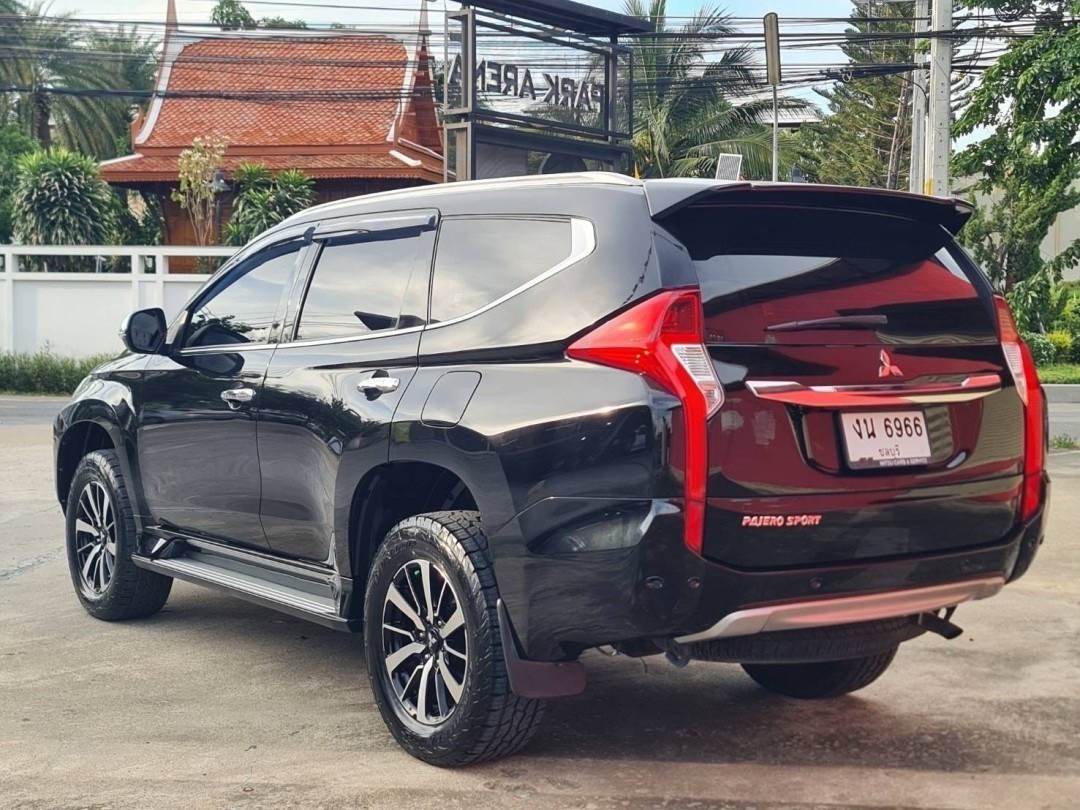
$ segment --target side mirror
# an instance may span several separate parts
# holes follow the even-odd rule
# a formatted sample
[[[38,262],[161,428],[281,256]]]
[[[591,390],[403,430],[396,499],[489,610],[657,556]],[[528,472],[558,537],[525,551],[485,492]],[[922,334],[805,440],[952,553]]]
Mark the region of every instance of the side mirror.
[[[167,325],[164,311],[160,308],[152,308],[131,313],[124,321],[120,331],[120,336],[126,348],[133,353],[144,354],[157,354],[161,349],[165,340],[167,329]]]

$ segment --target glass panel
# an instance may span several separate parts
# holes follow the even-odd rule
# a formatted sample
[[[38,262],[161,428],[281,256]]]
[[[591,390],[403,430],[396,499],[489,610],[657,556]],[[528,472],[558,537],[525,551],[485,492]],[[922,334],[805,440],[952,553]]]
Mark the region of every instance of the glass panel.
[[[347,337],[417,325],[423,321],[415,316],[402,318],[402,310],[413,269],[418,261],[423,240],[419,237],[397,239],[330,244],[323,248],[303,305],[296,340],[303,340]]]
[[[432,322],[444,321],[475,311],[519,287],[568,258],[572,252],[570,221],[507,219],[450,219],[443,222],[440,231],[432,294]]]
[[[300,249],[296,244],[271,249],[251,259],[251,268],[233,277],[226,287],[219,289],[194,312],[186,332],[185,347],[199,347],[251,343],[263,343],[268,340],[285,286],[291,277]]]
[[[678,225],[697,268],[704,303],[708,340],[714,343],[786,343],[945,342],[994,341],[994,325],[946,230],[934,225],[899,218],[832,210],[707,206],[687,211]]]

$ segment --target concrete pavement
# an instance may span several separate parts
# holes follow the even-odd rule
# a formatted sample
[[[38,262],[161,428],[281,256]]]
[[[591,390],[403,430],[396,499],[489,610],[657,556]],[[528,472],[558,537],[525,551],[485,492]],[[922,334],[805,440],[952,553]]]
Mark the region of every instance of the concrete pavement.
[[[655,658],[642,661],[587,655],[589,689],[579,697],[551,703],[546,724],[524,755],[451,773],[426,766],[401,753],[385,730],[369,695],[360,640],[179,582],[164,611],[145,621],[111,624],[91,620],[75,601],[62,552],[62,522],[52,494],[50,418],[20,425],[18,408],[0,412],[0,688],[0,807],[468,807],[487,807],[919,808],[1077,808],[1080,804],[1080,538],[1080,453],[1055,454],[1050,461],[1055,484],[1050,538],[1030,573],[995,599],[960,608],[955,619],[967,632],[953,643],[925,636],[903,647],[892,670],[863,693],[832,701],[803,703],[767,695],[733,666],[695,663],[680,671]]]

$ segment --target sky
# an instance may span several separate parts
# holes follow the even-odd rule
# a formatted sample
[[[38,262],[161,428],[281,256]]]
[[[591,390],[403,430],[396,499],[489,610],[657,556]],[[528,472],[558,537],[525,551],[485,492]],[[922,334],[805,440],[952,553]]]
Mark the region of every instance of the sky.
[[[853,4],[848,0],[738,0],[716,3],[735,16],[758,17],[775,10],[780,16],[845,16]],[[164,19],[166,0],[53,0],[53,10],[72,10],[88,17],[139,19]],[[251,4],[250,8],[257,17],[263,13],[296,16],[300,13],[311,21],[360,22],[367,16],[380,13],[359,9],[308,9],[298,8],[305,0],[298,0],[292,3],[285,2],[272,6]],[[182,20],[197,21],[206,19],[216,0],[177,0],[178,12]],[[327,4],[390,7],[416,10],[421,0],[373,0],[350,3],[346,0],[327,0]],[[669,0],[669,13],[675,15],[691,14],[703,4],[702,0]],[[623,0],[592,0],[592,5],[621,11]],[[320,0],[306,0],[315,4]]]

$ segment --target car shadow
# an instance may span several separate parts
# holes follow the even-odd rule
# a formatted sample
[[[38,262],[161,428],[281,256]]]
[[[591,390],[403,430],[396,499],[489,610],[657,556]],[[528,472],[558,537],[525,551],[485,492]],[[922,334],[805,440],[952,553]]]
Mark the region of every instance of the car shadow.
[[[737,665],[694,662],[679,670],[658,656],[645,659],[611,658],[592,651],[583,655],[589,683],[583,695],[549,702],[544,724],[523,755],[529,758],[572,758],[725,764],[743,763],[904,769],[966,773],[990,772],[1043,773],[1073,771],[1080,762],[1080,754],[1053,716],[1066,714],[1057,707],[1022,701],[1011,702],[1008,716],[967,688],[937,692],[932,674],[920,665],[928,650],[902,651],[894,668],[864,692],[831,700],[801,701],[773,695],[756,686]],[[367,675],[361,638],[322,627],[210,591],[184,587],[158,615],[137,623],[148,630],[193,637],[237,649],[239,658],[271,659],[283,685],[317,674],[329,689],[342,689],[357,697],[347,702],[361,712],[377,712],[367,697]],[[1055,725],[1054,732],[1033,745],[1030,730],[1016,728],[1025,722]],[[303,700],[303,694],[292,694],[290,701]]]

